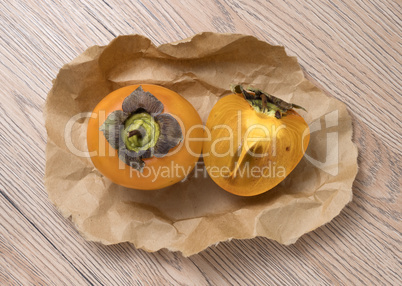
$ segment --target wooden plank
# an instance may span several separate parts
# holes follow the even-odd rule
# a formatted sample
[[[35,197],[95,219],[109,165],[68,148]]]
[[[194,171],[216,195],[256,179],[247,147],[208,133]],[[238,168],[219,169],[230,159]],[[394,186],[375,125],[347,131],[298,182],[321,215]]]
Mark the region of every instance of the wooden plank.
[[[66,284],[73,285],[86,284],[89,282],[76,267],[63,256],[54,246],[21,211],[11,200],[8,196],[1,192],[0,201],[0,207],[2,211],[0,215],[0,285],[26,285],[30,284],[41,285],[51,284],[48,282],[59,283],[63,282]]]
[[[400,34],[401,28],[401,6],[395,1],[344,2],[340,1],[232,1],[226,0],[190,1],[184,6],[181,1],[117,1],[111,0],[86,2],[71,0],[61,4],[53,1],[0,2],[0,26],[1,38],[0,63],[2,73],[0,99],[0,173],[1,228],[0,284],[72,284],[117,285],[126,284],[149,285],[310,284],[396,285],[401,281],[400,266],[401,257],[400,168],[401,117],[399,113],[401,82]],[[360,170],[354,186],[354,200],[333,222],[305,236],[294,245],[286,247],[262,238],[222,243],[189,258],[164,250],[151,254],[136,249],[130,244],[107,246],[84,241],[69,221],[62,218],[48,200],[43,186],[44,154],[46,133],[43,125],[42,108],[53,79],[62,65],[70,61],[89,46],[106,44],[117,35],[135,33],[145,34],[156,44],[178,40],[206,30],[252,34],[271,43],[285,46],[289,54],[297,57],[308,78],[329,94],[345,102],[354,118],[354,139],[358,145]]]

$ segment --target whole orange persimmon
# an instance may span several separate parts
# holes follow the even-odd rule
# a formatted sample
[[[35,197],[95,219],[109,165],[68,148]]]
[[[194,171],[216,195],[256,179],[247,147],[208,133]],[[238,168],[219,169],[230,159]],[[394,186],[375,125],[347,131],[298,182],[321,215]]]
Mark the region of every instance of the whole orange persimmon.
[[[93,164],[102,174],[117,184],[130,188],[146,190],[153,190],[169,186],[185,178],[193,169],[201,154],[202,144],[201,140],[195,140],[203,137],[202,122],[197,112],[189,102],[177,93],[161,86],[146,84],[128,86],[115,90],[100,101],[93,111],[88,123],[87,136],[87,143]]]
[[[302,107],[281,100],[271,95],[256,89],[244,89],[241,85],[233,86],[233,94],[224,97],[217,102],[212,109],[206,123],[207,140],[203,143],[203,154],[205,166],[210,177],[222,188],[231,193],[242,196],[254,196],[265,192],[271,189],[281,182],[296,166],[302,158],[308,145],[310,136],[308,126],[304,119],[293,109]]]

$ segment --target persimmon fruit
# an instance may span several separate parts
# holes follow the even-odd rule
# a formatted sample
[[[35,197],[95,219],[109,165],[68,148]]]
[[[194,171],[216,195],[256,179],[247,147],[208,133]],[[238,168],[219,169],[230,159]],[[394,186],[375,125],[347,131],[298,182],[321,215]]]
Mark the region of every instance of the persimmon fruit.
[[[309,128],[305,120],[293,109],[303,107],[288,103],[262,91],[254,89],[244,89],[241,85],[233,86],[233,93],[222,98],[214,105],[207,120],[206,131],[210,133],[203,145],[203,154],[205,166],[209,175],[220,187],[229,192],[241,196],[254,196],[268,191],[285,179],[296,166],[302,158],[309,142]]]
[[[201,119],[194,107],[184,98],[175,92],[161,86],[146,84],[128,86],[115,90],[102,99],[94,109],[88,122],[87,137],[87,145],[91,160],[98,171],[116,184],[135,189],[148,190],[160,189],[176,183],[185,178],[194,167],[201,153],[203,132]]]

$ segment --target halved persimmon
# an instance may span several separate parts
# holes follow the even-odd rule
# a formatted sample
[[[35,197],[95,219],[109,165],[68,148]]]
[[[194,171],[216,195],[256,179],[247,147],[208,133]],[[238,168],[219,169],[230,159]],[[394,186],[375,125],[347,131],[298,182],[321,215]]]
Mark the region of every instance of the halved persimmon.
[[[287,102],[259,90],[250,88],[246,89],[238,85],[233,87],[233,93],[220,99],[212,109],[206,124],[206,130],[210,132],[208,138],[203,145],[204,162],[209,175],[220,187],[229,192],[241,196],[254,196],[268,191],[285,179],[301,160],[308,145],[310,136],[308,124],[293,108],[303,108]]]

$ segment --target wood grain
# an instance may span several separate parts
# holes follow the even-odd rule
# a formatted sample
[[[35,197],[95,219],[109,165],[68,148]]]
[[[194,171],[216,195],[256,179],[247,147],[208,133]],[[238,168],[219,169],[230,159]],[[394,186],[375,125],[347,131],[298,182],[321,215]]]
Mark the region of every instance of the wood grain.
[[[0,64],[1,68],[0,115],[0,207],[0,285],[283,285],[402,285],[401,268],[401,133],[401,1],[253,1],[249,0],[163,1],[54,1],[1,1],[0,6]],[[353,187],[354,199],[332,222],[304,236],[295,244],[287,247],[263,238],[222,243],[189,258],[164,250],[150,254],[126,244],[107,246],[85,241],[70,222],[62,217],[48,200],[43,185],[46,137],[42,113],[46,96],[59,69],[90,46],[106,44],[118,35],[139,33],[149,37],[156,45],[185,38],[201,31],[250,34],[270,43],[285,46],[289,55],[297,56],[307,78],[329,94],[346,103],[353,117],[355,141],[359,149],[359,172]]]

